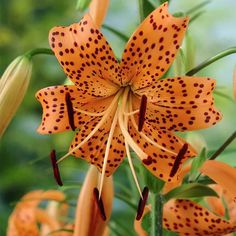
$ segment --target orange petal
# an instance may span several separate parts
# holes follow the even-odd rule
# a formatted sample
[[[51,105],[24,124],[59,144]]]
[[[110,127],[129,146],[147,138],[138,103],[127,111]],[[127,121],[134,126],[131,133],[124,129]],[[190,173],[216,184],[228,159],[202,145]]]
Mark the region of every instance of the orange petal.
[[[164,3],[147,17],[131,37],[124,51],[121,63],[121,67],[127,76],[127,79],[132,79],[132,85],[133,91],[150,85],[161,77],[168,69],[173,61],[182,41],[188,22],[188,17],[182,18],[176,18],[168,13],[168,4]]]
[[[210,207],[212,212],[220,216],[224,216],[225,214],[225,207],[223,201],[223,190],[221,186],[219,185],[213,184],[208,186],[215,190],[219,197],[208,197],[207,196],[206,201]]]
[[[106,146],[111,126],[112,122],[114,118],[114,109],[106,121],[92,137],[79,149],[72,154],[79,157],[95,165],[102,172],[103,161],[105,154]],[[124,143],[124,138],[118,125],[116,125],[111,144],[107,163],[106,170],[106,176],[110,176],[116,169],[123,160],[126,155]],[[101,119],[100,117],[95,117],[88,121],[81,129],[76,135],[71,145],[70,150],[76,146],[85,139]]]
[[[179,166],[177,173],[173,177],[169,176],[172,169],[176,158],[178,154],[184,143],[176,136],[172,133],[168,131],[163,130],[159,130],[154,127],[148,122],[146,121],[143,127],[143,133],[157,144],[170,151],[162,150],[144,138],[137,132],[132,123],[130,123],[129,127],[129,131],[133,139],[142,149],[145,153],[149,156],[147,161],[142,159],[142,161],[145,167],[150,171],[157,177],[169,182],[174,182],[178,180],[178,173],[183,163],[186,159],[195,155],[194,151],[189,145],[187,153],[183,158]]]
[[[92,0],[89,7],[89,13],[91,16],[94,22],[97,26],[99,28],[100,28],[104,19],[106,15],[107,9],[108,11],[109,3],[111,1],[107,0]]]
[[[230,194],[232,200],[236,201],[236,187],[235,182],[236,184],[236,169],[232,167],[225,163],[214,160],[209,160],[204,163],[200,169],[200,172],[205,175],[206,175],[212,179]]]
[[[91,166],[88,172],[79,195],[76,212],[75,224],[75,228],[74,235],[86,236],[91,235],[102,236],[106,228],[108,221],[110,217],[112,208],[113,192],[113,184],[112,177],[105,177],[102,194],[101,196],[103,201],[104,207],[106,213],[107,219],[106,221],[102,220],[101,216],[100,216],[94,200],[93,195],[94,188],[96,188],[98,184],[100,174],[94,166]]]
[[[38,191],[33,191],[23,196],[21,200],[16,206],[14,210],[9,219],[9,226],[7,232],[7,236],[15,235],[11,233],[13,232],[17,232],[16,236],[17,235],[22,236],[29,236],[27,235],[37,236],[39,235],[39,231],[37,223],[36,211],[37,207],[41,201],[46,200],[64,201],[65,199],[65,195],[61,192],[54,190],[45,191],[37,190]]]
[[[45,134],[62,132],[67,130],[71,130],[68,113],[68,109],[66,103],[66,94],[69,93],[71,101],[73,105],[74,116],[74,122],[75,128],[82,126],[86,121],[90,119],[89,116],[76,111],[76,108],[91,112],[100,112],[104,111],[110,102],[111,98],[103,99],[102,103],[101,100],[92,96],[85,94],[73,85],[69,86],[63,85],[65,86],[54,86],[39,90],[36,95],[37,98],[40,102],[43,108],[43,113],[42,122],[38,130],[39,133]]]
[[[118,62],[117,61],[111,48],[106,40],[93,23],[91,17],[87,13],[79,23],[75,23],[67,27],[55,27],[50,31],[49,38],[50,44],[57,58],[67,75],[84,93],[98,97],[111,95],[115,93],[119,87],[115,84],[121,84],[121,76]]]
[[[212,92],[215,86],[215,81],[209,78],[187,77],[178,77],[174,78],[171,78],[158,81],[152,87],[148,87],[137,92],[140,96],[144,94],[148,97],[148,103],[146,115],[148,120],[155,126],[164,129],[179,131],[193,130],[206,128],[215,124],[221,119],[221,114],[214,106]]]
[[[198,204],[194,202],[187,200],[171,200],[164,205],[163,214],[163,225],[165,229],[176,232],[181,236],[203,236],[207,235],[216,236],[220,236],[236,231],[236,227],[232,225],[228,222],[212,213]]]
[[[190,172],[191,168],[191,166],[192,165],[188,164],[187,165],[183,167],[180,171],[178,175],[178,180],[176,182],[166,183],[163,190],[163,194],[164,194],[181,185],[182,182],[187,173]]]

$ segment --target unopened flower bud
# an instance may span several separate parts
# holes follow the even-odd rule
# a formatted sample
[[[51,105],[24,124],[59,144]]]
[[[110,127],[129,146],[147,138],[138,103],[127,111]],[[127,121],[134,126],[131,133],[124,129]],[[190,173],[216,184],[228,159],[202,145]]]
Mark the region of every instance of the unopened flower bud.
[[[23,99],[28,87],[31,76],[32,68],[32,63],[28,57],[24,56],[20,56],[13,60],[12,62],[7,68],[2,76],[0,80],[0,138],[4,132],[11,120],[15,114]]]

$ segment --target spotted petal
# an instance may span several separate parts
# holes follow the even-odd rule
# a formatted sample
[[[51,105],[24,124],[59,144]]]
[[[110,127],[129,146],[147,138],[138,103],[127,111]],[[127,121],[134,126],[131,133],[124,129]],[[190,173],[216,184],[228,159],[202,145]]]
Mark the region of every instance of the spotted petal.
[[[73,153],[76,157],[80,157],[94,165],[101,171],[102,171],[103,162],[105,154],[107,142],[112,122],[114,118],[114,110],[113,110],[106,121],[92,137],[84,144],[77,150]],[[105,174],[106,172],[106,176],[110,176],[116,169],[123,160],[126,155],[124,143],[124,138],[118,125],[116,125],[110,147],[108,159]],[[95,117],[88,121],[76,135],[71,145],[70,149],[75,147],[84,140],[95,127],[101,119]]]
[[[181,236],[203,236],[207,235],[216,236],[220,236],[236,231],[236,226],[234,226],[222,218],[215,215],[209,211],[198,204],[194,202],[187,200],[171,200],[164,205],[163,214],[163,225],[166,229],[177,233]]]
[[[121,65],[122,69],[125,73],[128,80],[131,80],[133,91],[150,85],[161,77],[168,69],[173,61],[182,41],[188,22],[188,17],[178,18],[173,17],[168,11],[168,4],[164,3],[147,17],[132,36],[127,44],[122,57]]]
[[[15,236],[28,236],[26,235],[39,236],[39,231],[38,227],[37,222],[43,222],[47,224],[54,230],[58,229],[58,225],[53,218],[51,218],[44,212],[38,212],[37,207],[41,201],[46,200],[52,200],[61,201],[65,200],[64,194],[60,192],[52,190],[44,192],[39,190],[26,194],[16,206],[14,210],[9,219],[9,226],[7,231],[7,235],[10,236],[14,235]]]
[[[121,80],[121,75],[119,69],[119,65],[110,46],[93,22],[89,14],[87,13],[79,23],[75,23],[67,27],[55,27],[50,31],[49,38],[51,47],[68,77],[85,93],[99,97],[104,96],[108,96],[114,94],[117,90]]]
[[[200,169],[200,172],[206,175],[212,179],[218,184],[225,190],[226,190],[231,197],[234,202],[236,202],[236,188],[235,184],[236,180],[236,169],[225,163],[219,161],[213,160],[207,160]]]
[[[209,78],[189,77],[176,77],[157,81],[155,84],[135,92],[141,95],[145,94],[147,96],[149,101],[146,114],[147,118],[153,125],[163,129],[178,131],[195,130],[209,127],[217,123],[221,119],[221,115],[218,110],[214,107],[213,103],[214,99],[213,100],[212,92],[215,87],[215,80]]]
[[[129,131],[132,137],[135,141],[146,154],[148,154],[148,160],[142,160],[144,165],[151,173],[157,177],[169,182],[176,182],[178,179],[178,174],[184,161],[188,158],[194,156],[195,154],[194,150],[190,146],[179,164],[175,175],[173,176],[170,174],[175,162],[177,156],[184,143],[176,136],[172,133],[164,130],[158,130],[149,123],[145,122],[142,132],[147,137],[153,141],[161,147],[156,146],[148,140],[143,137],[140,133],[138,133],[133,124],[130,121]]]
[[[110,102],[111,97],[102,100],[102,103],[99,99],[87,94],[85,94],[75,86],[68,86],[54,86],[43,89],[38,91],[36,95],[37,98],[40,102],[43,108],[43,113],[42,122],[39,128],[38,127],[38,132],[43,134],[56,133],[71,130],[68,114],[68,108],[66,104],[66,94],[69,93],[73,106],[74,118],[74,122],[75,128],[82,126],[90,117],[87,115],[77,111],[76,108],[91,112],[101,112],[105,110],[107,106]]]

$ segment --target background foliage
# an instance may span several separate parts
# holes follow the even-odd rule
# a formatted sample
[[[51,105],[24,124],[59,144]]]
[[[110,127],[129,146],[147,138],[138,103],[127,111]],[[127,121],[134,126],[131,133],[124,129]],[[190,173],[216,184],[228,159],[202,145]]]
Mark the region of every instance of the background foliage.
[[[44,136],[37,134],[36,129],[40,122],[41,116],[41,108],[34,96],[35,92],[44,87],[63,83],[65,76],[54,57],[42,55],[34,58],[33,75],[29,90],[19,111],[0,142],[0,235],[5,235],[7,219],[14,206],[15,202],[25,193],[33,189],[42,189],[57,188],[53,178],[48,156],[51,149],[55,148],[59,154],[67,150],[72,134],[63,134]],[[55,25],[66,25],[79,20],[82,14],[75,10],[76,0],[65,1],[61,0],[43,0],[39,1],[27,0],[0,0],[0,75],[13,58],[27,51],[37,47],[48,47],[48,30]],[[232,46],[236,46],[236,19],[235,14],[236,4],[235,0],[212,0],[204,9],[204,13],[189,26],[189,34],[193,40],[195,49],[196,65],[207,58],[213,56],[218,52]],[[137,0],[111,0],[109,11],[104,24],[114,27],[129,37],[137,26],[139,21]],[[209,150],[215,150],[235,129],[236,105],[230,99],[216,95],[216,101],[224,116],[223,121],[216,126],[200,132],[206,140]],[[217,79],[218,89],[232,99],[232,76],[236,59],[236,55],[232,55],[215,63],[199,73]],[[61,167],[62,174],[65,184],[77,184],[82,181],[87,167],[86,163],[71,158],[63,163]],[[135,211],[120,201],[115,201],[112,225],[119,224],[124,232],[133,232],[132,228]],[[118,58],[121,56],[125,43],[124,41],[106,29],[102,29]],[[171,0],[170,9],[171,13],[184,12],[203,1]],[[117,194],[121,185],[134,187],[132,181],[127,183],[125,169],[121,167],[115,175]],[[236,166],[236,160],[235,153],[236,145],[234,142],[220,158]],[[124,216],[129,223],[124,222]]]

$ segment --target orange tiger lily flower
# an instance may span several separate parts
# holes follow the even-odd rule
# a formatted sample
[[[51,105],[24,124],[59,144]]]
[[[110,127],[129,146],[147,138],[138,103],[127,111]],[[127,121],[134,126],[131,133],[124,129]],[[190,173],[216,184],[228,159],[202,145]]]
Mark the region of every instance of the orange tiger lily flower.
[[[13,212],[9,218],[7,233],[7,236],[25,236],[29,235],[34,236],[46,236],[50,232],[58,230],[62,228],[67,229],[72,229],[72,225],[66,225],[58,219],[57,220],[58,215],[55,215],[56,211],[60,210],[59,207],[63,207],[65,204],[57,205],[56,209],[54,206],[54,214],[43,209],[38,206],[43,201],[47,200],[59,202],[59,203],[64,201],[65,197],[63,193],[58,191],[52,190],[46,192],[39,190],[37,190],[24,195],[20,202],[16,206]],[[72,236],[72,233],[62,231],[57,233],[58,236]],[[39,229],[39,223],[43,227]]]
[[[215,81],[209,78],[185,76],[161,79],[172,63],[178,51],[188,24],[188,17],[180,18],[173,17],[168,11],[168,4],[164,3],[149,15],[132,35],[126,46],[120,64],[116,59],[114,53],[103,35],[94,24],[89,14],[85,15],[82,20],[67,27],[55,27],[50,32],[49,39],[51,47],[63,69],[75,85],[53,86],[38,91],[36,97],[41,102],[43,109],[43,117],[38,132],[42,134],[48,134],[62,132],[70,130],[76,130],[76,134],[69,151],[61,160],[71,155],[81,158],[95,165],[104,175],[109,176],[114,172],[126,156],[130,159],[130,148],[134,151],[147,169],[154,175],[168,182],[177,181],[177,174],[183,162],[189,158],[196,155],[195,151],[183,140],[174,134],[174,131],[182,131],[206,128],[217,123],[221,119],[221,115],[214,106],[212,92],[215,86]]]

